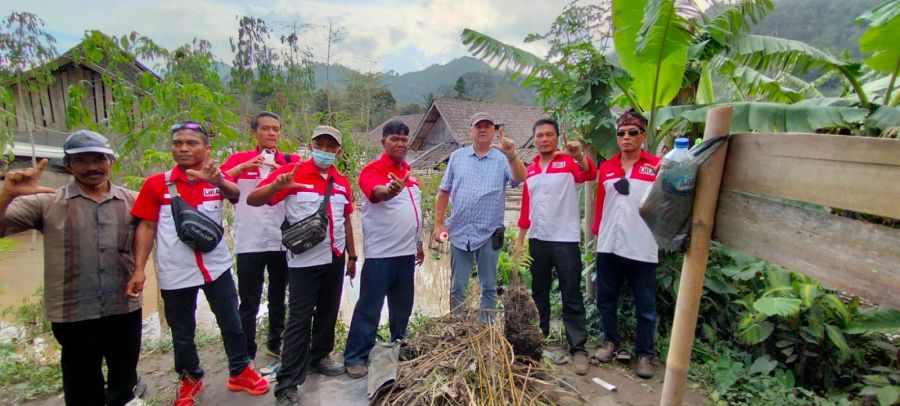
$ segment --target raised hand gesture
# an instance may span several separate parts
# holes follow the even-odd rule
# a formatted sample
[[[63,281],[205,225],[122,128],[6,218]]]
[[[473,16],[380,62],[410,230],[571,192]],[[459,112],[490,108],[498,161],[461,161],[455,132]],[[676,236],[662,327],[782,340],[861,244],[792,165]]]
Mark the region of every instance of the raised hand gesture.
[[[397,178],[394,174],[390,173],[388,174],[391,181],[387,186],[388,192],[392,198],[393,197],[397,196],[401,191],[405,185],[410,176],[411,172],[409,172],[405,177],[401,179]]]
[[[18,170],[10,171],[5,174],[5,180],[3,186],[3,193],[8,194],[14,197],[44,193],[52,193],[57,190],[48,187],[40,186],[39,182],[41,174],[48,163],[48,159],[42,159],[35,167]]]
[[[258,168],[264,164],[264,158],[261,154],[252,159],[243,163],[239,165],[240,173],[244,173],[254,168]]]
[[[505,130],[502,126],[499,131],[499,139],[498,143],[490,145],[492,146],[490,147],[500,150],[510,161],[516,158],[516,148],[515,141],[510,138],[505,136]]]
[[[184,170],[187,175],[208,183],[214,185],[221,185],[225,179],[223,173],[215,163],[215,162],[211,160],[205,161],[200,170],[190,169]]]
[[[299,165],[295,165],[291,172],[278,175],[273,183],[275,190],[278,191],[285,189],[297,188],[302,186],[295,181],[295,176],[300,166]]]

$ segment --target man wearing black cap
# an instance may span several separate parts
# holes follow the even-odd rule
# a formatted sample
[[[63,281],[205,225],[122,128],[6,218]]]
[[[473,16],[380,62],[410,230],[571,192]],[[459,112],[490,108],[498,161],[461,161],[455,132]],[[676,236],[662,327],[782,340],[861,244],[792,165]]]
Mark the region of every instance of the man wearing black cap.
[[[141,295],[126,296],[126,286],[134,275],[134,260],[131,243],[134,233],[134,223],[130,212],[136,197],[135,192],[113,185],[109,180],[110,169],[116,158],[106,137],[91,131],[81,130],[69,135],[64,144],[64,165],[75,178],[58,190],[39,185],[40,177],[48,162],[45,158],[36,167],[6,173],[0,197],[0,236],[31,229],[41,230],[44,235],[44,308],[54,335],[61,347],[61,366],[66,405],[124,405],[134,398],[133,391],[138,379],[136,371],[141,339]],[[108,371],[105,390],[102,364],[105,359]]]

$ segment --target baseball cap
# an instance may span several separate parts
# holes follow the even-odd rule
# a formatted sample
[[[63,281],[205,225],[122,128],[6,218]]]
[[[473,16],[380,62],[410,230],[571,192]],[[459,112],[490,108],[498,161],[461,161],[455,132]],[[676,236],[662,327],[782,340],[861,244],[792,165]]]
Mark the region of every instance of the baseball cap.
[[[470,121],[470,126],[474,127],[478,122],[483,121],[488,121],[492,123],[492,124],[496,124],[496,122],[492,115],[486,112],[476,112],[471,116]]]
[[[106,154],[115,158],[116,154],[112,149],[108,139],[98,133],[87,130],[78,130],[67,137],[64,143],[63,148],[65,154],[76,154],[93,152]]]
[[[320,125],[315,128],[312,139],[314,139],[322,135],[328,135],[332,137],[336,140],[339,145],[342,145],[342,141],[341,132],[337,129],[331,126],[324,125]]]

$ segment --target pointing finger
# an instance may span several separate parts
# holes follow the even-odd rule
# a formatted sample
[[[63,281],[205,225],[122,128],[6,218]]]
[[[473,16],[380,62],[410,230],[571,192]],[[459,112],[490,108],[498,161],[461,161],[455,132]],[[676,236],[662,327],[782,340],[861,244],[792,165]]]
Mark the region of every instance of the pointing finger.
[[[35,168],[35,170],[39,177],[40,173],[41,174],[48,163],[48,159],[44,158],[39,162]]]

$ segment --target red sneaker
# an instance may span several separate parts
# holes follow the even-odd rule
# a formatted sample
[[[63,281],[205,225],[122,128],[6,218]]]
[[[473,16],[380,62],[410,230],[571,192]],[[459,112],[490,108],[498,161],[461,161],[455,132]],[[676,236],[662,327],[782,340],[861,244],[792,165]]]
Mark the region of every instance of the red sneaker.
[[[268,381],[264,379],[248,365],[239,375],[230,377],[227,384],[227,388],[232,391],[245,391],[253,395],[260,395],[266,393],[269,389],[269,385]]]
[[[193,406],[197,405],[196,398],[202,390],[204,386],[204,384],[202,380],[192,378],[188,376],[184,376],[182,379],[182,383],[177,398],[174,403],[174,406]]]

